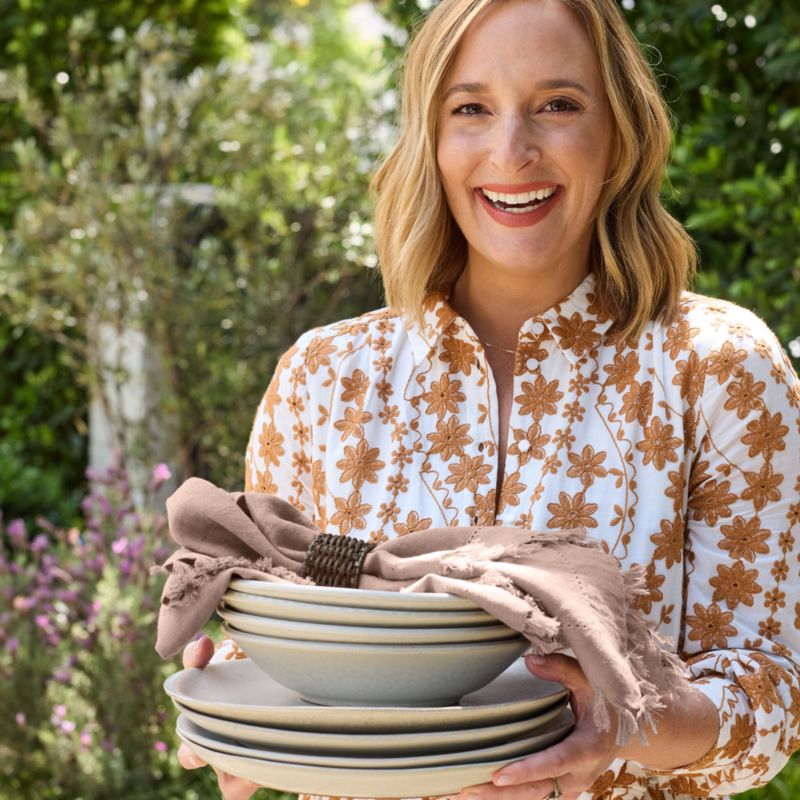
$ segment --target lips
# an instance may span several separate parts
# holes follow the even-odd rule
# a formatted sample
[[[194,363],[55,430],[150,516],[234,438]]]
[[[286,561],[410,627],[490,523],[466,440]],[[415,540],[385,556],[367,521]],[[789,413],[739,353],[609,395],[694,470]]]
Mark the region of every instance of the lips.
[[[556,184],[537,183],[537,184],[510,185],[490,184],[475,188],[475,195],[492,219],[508,227],[523,227],[535,224],[545,218],[563,195],[563,187]]]

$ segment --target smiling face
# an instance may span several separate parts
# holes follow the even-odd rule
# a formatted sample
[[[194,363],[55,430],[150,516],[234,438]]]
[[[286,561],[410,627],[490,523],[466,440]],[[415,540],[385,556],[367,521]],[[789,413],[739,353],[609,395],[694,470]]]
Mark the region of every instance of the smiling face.
[[[595,210],[609,166],[612,137],[612,123],[603,85],[589,38],[578,19],[558,0],[501,0],[483,11],[465,34],[445,81],[437,128],[437,162],[450,209],[468,244],[467,271],[533,282],[556,301],[571,291],[587,273]]]

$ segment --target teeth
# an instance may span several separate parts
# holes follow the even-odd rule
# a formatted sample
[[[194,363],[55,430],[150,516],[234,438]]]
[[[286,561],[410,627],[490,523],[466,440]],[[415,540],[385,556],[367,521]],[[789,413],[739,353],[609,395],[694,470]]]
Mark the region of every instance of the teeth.
[[[528,204],[534,201],[541,201],[553,195],[556,190],[556,186],[534,191],[515,194],[493,192],[486,189],[481,190],[490,201],[495,203],[500,202],[513,205],[521,205]]]

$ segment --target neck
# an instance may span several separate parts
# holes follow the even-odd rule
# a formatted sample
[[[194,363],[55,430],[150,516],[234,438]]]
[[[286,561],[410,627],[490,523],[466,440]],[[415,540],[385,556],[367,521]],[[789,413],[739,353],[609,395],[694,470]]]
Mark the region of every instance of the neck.
[[[516,347],[519,330],[527,320],[543,313],[570,294],[582,281],[587,273],[583,272],[566,283],[560,275],[561,280],[532,282],[527,276],[489,274],[485,271],[471,269],[468,263],[456,282],[451,293],[450,304],[470,325],[481,341],[512,350]]]

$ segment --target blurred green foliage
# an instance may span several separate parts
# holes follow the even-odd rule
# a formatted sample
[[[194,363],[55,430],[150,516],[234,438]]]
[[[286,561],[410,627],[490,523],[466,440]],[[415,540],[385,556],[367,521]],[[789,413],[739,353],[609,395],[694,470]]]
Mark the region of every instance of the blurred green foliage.
[[[75,520],[84,483],[83,474],[86,461],[86,396],[74,378],[77,367],[66,348],[29,328],[13,324],[0,314],[0,470],[0,508],[7,519],[43,514],[58,524],[66,525]]]
[[[697,285],[700,292],[727,298],[754,310],[770,324],[785,346],[800,335],[800,307],[795,300],[800,283],[800,207],[796,182],[800,168],[800,6],[793,0],[750,0],[736,3],[674,2],[665,16],[663,3],[652,0],[636,0],[627,16],[655,65],[676,120],[676,141],[670,177],[674,190],[673,207],[698,242],[702,266]],[[800,342],[792,350],[797,365]]]
[[[0,507],[8,518],[23,516],[30,521],[38,513],[64,525],[76,517],[87,457],[86,431],[88,398],[81,376],[82,366],[63,341],[73,344],[80,333],[58,324],[46,328],[30,326],[19,312],[13,322],[0,304]],[[147,0],[88,3],[84,0],[0,0],[0,71],[24,67],[30,100],[41,105],[43,114],[54,105],[57,77],[117,58],[119,47],[114,43],[120,32],[135,31],[146,19],[191,29],[193,40],[181,66],[184,72],[202,63],[216,63],[237,42],[235,24],[242,7],[238,0],[179,0],[170,4]],[[13,142],[40,136],[12,96],[0,96],[0,227],[10,227],[26,195]],[[78,17],[92,11],[92,25],[82,34],[80,54],[70,47],[76,40],[68,35]],[[39,137],[38,143],[47,154],[47,142]]]
[[[84,63],[82,40],[95,29],[92,14],[75,20],[70,33],[75,62],[67,84],[55,87],[50,108],[35,96],[23,69],[5,73],[0,88],[37,135],[15,142],[15,155],[27,200],[17,210],[13,226],[0,236],[0,307],[13,319],[47,332],[74,330],[64,339],[95,391],[127,377],[101,358],[100,332],[104,329],[143,331],[163,370],[150,398],[149,420],[165,413],[177,422],[171,461],[180,474],[200,474],[231,488],[242,485],[242,457],[253,415],[278,356],[304,329],[378,304],[381,291],[369,274],[375,262],[366,185],[376,157],[373,107],[384,85],[382,56],[346,34],[341,10],[331,4],[302,21],[291,19],[214,67],[196,67],[187,74],[182,68],[190,43],[183,35],[144,23],[131,37],[118,31],[107,64]],[[135,441],[125,437],[126,450],[151,463],[151,431],[144,429]]]
[[[87,63],[104,64],[112,57],[114,38],[118,32],[132,33],[146,20],[158,24],[169,24],[192,31],[193,40],[191,50],[182,67],[187,70],[201,64],[215,63],[229,51],[234,37],[236,17],[240,14],[244,0],[175,0],[167,4],[156,0],[115,0],[111,2],[87,2],[83,0],[0,0],[0,71],[24,65],[31,92],[48,106],[52,99],[57,75],[69,73]],[[8,148],[0,146],[0,226],[8,224],[21,197],[20,188],[15,179],[15,159]],[[0,99],[0,145],[7,144],[21,134],[30,133],[14,102]],[[70,50],[70,31],[76,19],[91,11],[94,23],[82,38],[80,60],[76,64],[76,53]]]

